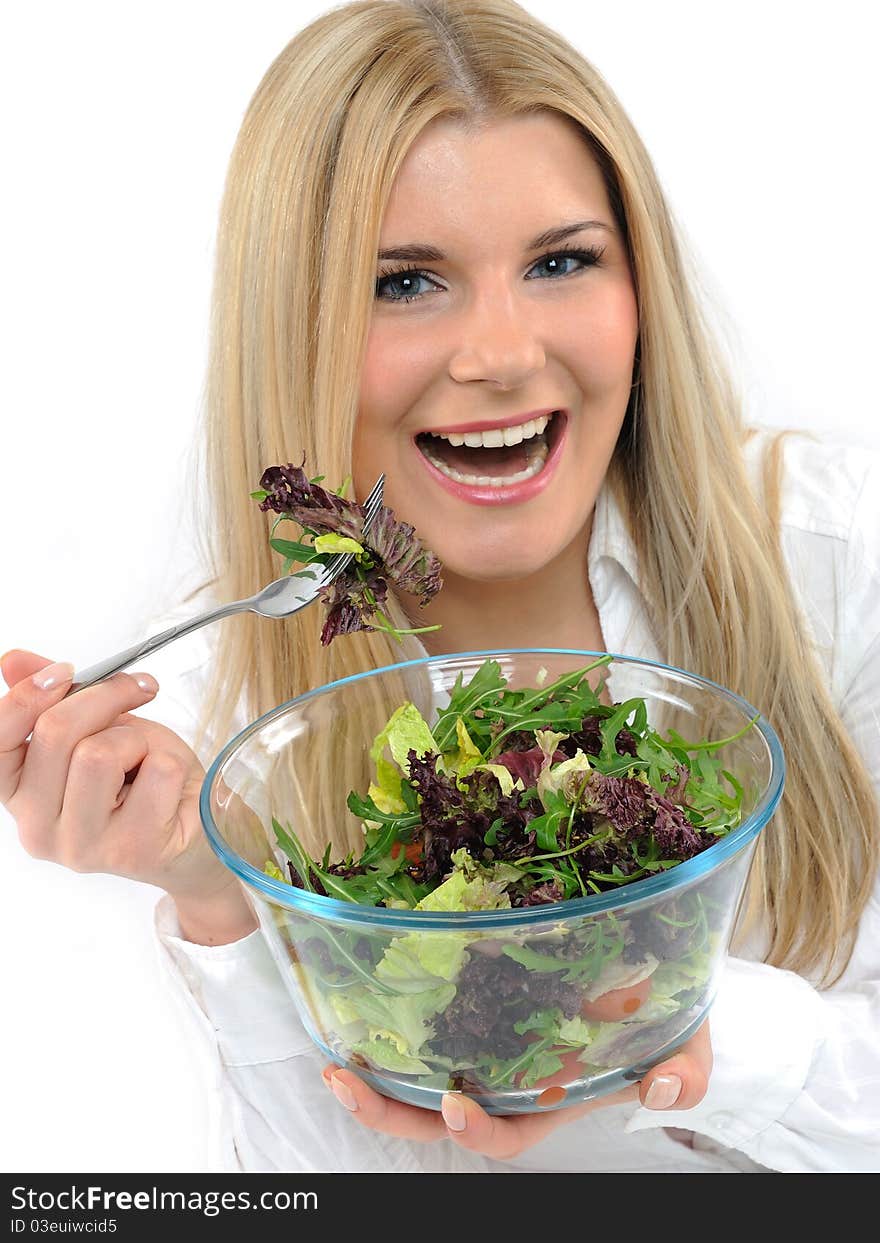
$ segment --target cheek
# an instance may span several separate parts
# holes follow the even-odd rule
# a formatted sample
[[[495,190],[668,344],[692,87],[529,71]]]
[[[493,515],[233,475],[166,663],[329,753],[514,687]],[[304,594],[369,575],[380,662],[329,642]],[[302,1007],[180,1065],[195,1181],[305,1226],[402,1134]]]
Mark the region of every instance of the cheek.
[[[425,346],[424,334],[409,334],[392,325],[378,324],[372,328],[368,337],[361,377],[360,410],[372,424],[389,426],[401,418],[415,404],[424,388],[429,382],[436,363]]]
[[[629,389],[638,334],[638,317],[635,296],[630,288],[611,292],[588,307],[583,315],[569,318],[565,325],[566,347],[573,369],[580,379],[585,390],[598,396],[617,392],[622,387]]]
[[[370,329],[362,366],[357,417],[354,431],[352,471],[357,495],[365,495],[381,470],[388,473],[384,502],[393,508],[406,473],[403,463],[408,447],[408,436],[401,437],[400,430],[430,383],[432,371],[424,351],[392,325],[379,324]]]

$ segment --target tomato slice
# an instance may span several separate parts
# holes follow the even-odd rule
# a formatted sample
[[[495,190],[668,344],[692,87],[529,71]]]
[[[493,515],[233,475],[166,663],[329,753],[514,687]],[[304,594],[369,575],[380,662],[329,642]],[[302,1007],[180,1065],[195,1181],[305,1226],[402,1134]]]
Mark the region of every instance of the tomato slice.
[[[620,1021],[633,1016],[650,996],[652,985],[650,976],[634,985],[610,991],[591,1001],[584,1001],[581,1007],[581,1013],[584,1018],[596,1021]]]
[[[406,845],[405,850],[407,861],[413,864],[420,862],[422,855],[422,845],[420,841],[418,842],[412,842]],[[392,845],[390,853],[392,858],[397,858],[400,853],[402,843],[396,840]]]

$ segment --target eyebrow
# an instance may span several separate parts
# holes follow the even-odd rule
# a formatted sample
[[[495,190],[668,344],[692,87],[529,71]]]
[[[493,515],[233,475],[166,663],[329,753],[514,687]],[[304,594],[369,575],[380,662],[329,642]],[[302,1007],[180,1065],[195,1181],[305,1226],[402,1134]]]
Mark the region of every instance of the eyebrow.
[[[602,230],[613,233],[611,226],[599,220],[585,220],[557,226],[544,231],[531,241],[526,247],[527,251],[540,249],[562,243],[575,234],[588,230]],[[401,261],[430,262],[444,261],[446,257],[444,253],[434,246],[420,243],[405,243],[378,250],[377,260],[382,261],[392,260]]]

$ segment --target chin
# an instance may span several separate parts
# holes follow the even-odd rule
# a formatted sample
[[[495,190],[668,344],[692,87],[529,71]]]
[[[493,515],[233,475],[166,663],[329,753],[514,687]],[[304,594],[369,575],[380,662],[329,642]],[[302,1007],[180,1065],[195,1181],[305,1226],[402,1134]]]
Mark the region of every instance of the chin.
[[[457,550],[448,550],[446,557],[438,545],[432,549],[440,559],[443,567],[443,574],[448,578],[455,577],[474,582],[492,583],[522,579],[527,579],[545,569],[555,557],[557,550],[544,547],[527,552],[521,545],[510,549],[496,550],[483,546],[479,547],[479,557],[475,557],[472,543],[457,556]]]

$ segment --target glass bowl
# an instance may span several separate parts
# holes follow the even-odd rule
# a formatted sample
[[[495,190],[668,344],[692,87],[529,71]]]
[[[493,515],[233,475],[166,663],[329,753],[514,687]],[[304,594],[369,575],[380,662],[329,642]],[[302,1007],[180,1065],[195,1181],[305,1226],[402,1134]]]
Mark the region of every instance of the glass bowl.
[[[536,687],[589,664],[605,654],[556,648],[462,653],[411,661],[342,679],[283,704],[252,723],[223,748],[205,776],[200,803],[204,827],[214,851],[239,879],[307,1032],[329,1060],[352,1068],[381,1094],[436,1110],[445,1091],[460,1090],[493,1114],[533,1112],[579,1103],[627,1086],[682,1045],[702,1023],[713,1001],[758,835],[773,814],[783,791],[784,762],[779,740],[767,721],[739,696],[703,678],[663,664],[614,655],[594,676],[606,704],[639,697],[646,703],[648,723],[665,738],[671,728],[692,741],[737,737],[718,752],[742,789],[741,824],[688,861],[608,891],[530,907],[466,911],[409,910],[370,906],[293,887],[267,873],[267,863],[289,875],[273,829],[273,819],[291,827],[313,860],[322,860],[329,842],[331,863],[365,848],[363,824],[346,806],[350,790],[365,794],[376,773],[369,751],[393,711],[409,700],[431,724],[461,675],[466,684],[487,658],[498,662],[510,689]]]

